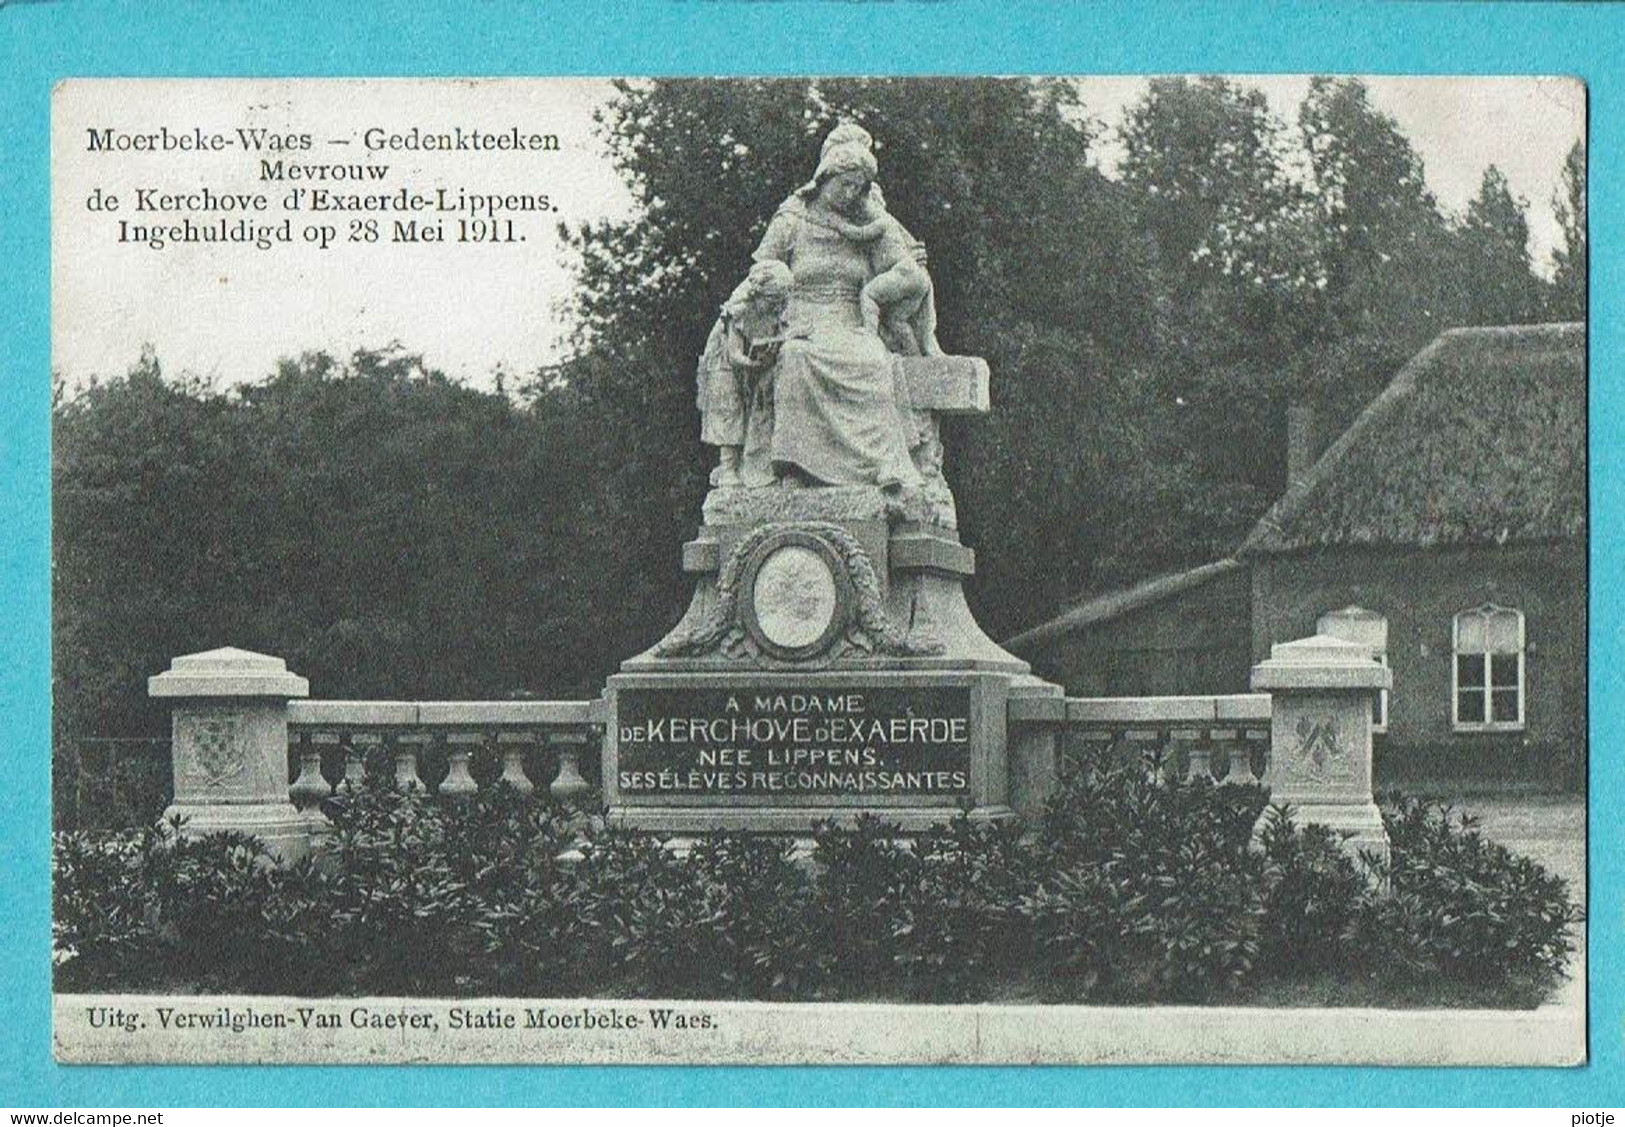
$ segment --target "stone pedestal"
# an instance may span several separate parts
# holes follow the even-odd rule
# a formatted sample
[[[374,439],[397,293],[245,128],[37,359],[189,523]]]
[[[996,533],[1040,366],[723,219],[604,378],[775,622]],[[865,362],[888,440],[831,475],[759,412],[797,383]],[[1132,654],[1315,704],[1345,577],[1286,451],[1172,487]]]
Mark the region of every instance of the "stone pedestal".
[[[309,822],[289,801],[287,705],[290,699],[309,696],[308,680],[288,672],[283,660],[231,647],[174,658],[169,670],[148,679],[149,696],[172,700],[174,801],[164,816],[182,815],[188,820],[182,832],[192,836],[230,829],[256,835],[276,855],[287,861],[303,856],[309,849]]]
[[[975,554],[958,539],[956,506],[942,471],[941,417],[985,414],[990,406],[988,365],[976,356],[898,356],[894,372],[904,405],[918,482],[893,491],[865,484],[718,487],[706,498],[699,535],[684,547],[682,566],[695,582],[694,596],[685,617],[651,650],[627,661],[607,683],[603,787],[611,821],[681,836],[716,829],[763,830],[805,838],[817,822],[875,814],[908,833],[969,811],[974,818],[1003,819],[1036,812],[1055,785],[1055,731],[1064,707],[1061,688],[1033,677],[1027,664],[999,647],[974,621],[961,584],[974,570]]]
[[[665,639],[608,680],[603,782],[612,821],[658,832],[689,834],[717,828],[762,830],[804,836],[821,820],[848,821],[862,813],[873,813],[909,832],[954,817],[963,809],[988,820],[1014,817],[1013,798],[1029,810],[1054,782],[1053,739],[1012,739],[1012,722],[1024,723],[1036,698],[1062,698],[1059,687],[1042,682],[980,629],[967,607],[961,583],[974,569],[974,556],[950,526],[917,519],[907,500],[864,485],[807,489],[776,487],[714,491],[699,536],[684,548],[684,566],[697,583],[690,610]],[[1011,766],[1013,741],[1035,761]]]
[[[1297,824],[1319,823],[1343,835],[1349,854],[1371,853],[1387,860],[1390,844],[1372,793],[1372,695],[1391,686],[1391,671],[1376,662],[1368,647],[1320,634],[1310,638],[1274,645],[1269,659],[1253,667],[1251,682],[1255,691],[1268,691],[1272,696],[1271,749],[1264,780],[1273,804],[1291,806]]]

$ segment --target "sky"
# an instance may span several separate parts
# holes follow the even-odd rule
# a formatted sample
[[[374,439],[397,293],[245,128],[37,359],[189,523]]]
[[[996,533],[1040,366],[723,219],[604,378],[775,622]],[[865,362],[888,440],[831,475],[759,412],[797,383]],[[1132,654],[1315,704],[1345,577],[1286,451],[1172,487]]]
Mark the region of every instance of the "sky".
[[[53,105],[53,369],[72,387],[124,372],[149,344],[168,373],[186,372],[225,386],[265,378],[280,358],[321,347],[338,354],[399,341],[435,367],[478,386],[490,386],[497,369],[520,376],[556,358],[567,326],[560,312],[573,286],[568,257],[554,235],[555,224],[627,216],[633,202],[603,154],[591,114],[612,92],[607,80],[461,81],[86,80],[66,83]],[[517,216],[523,244],[392,244],[386,220],[381,242],[350,241],[346,215],[297,213],[294,244],[270,249],[119,242],[117,223],[178,223],[174,214],[131,214],[132,192],[265,191],[272,202],[264,221],[281,221],[277,203],[291,185],[262,181],[258,153],[89,151],[88,130],[109,128],[133,135],[196,130],[229,134],[241,126],[311,134],[315,148],[296,159],[386,165],[378,191],[430,187],[548,196],[555,212]],[[1446,211],[1458,213],[1477,192],[1485,167],[1495,163],[1529,205],[1531,257],[1543,271],[1561,237],[1552,204],[1565,154],[1585,132],[1584,88],[1568,79],[1368,77],[1373,104],[1396,120],[1423,160],[1427,182]],[[399,135],[447,131],[457,126],[544,132],[559,138],[557,152],[446,154],[415,149],[366,151],[363,136],[369,128]],[[1085,107],[1107,127],[1097,157],[1109,176],[1122,153],[1111,132],[1145,91],[1147,78],[1127,76],[1078,79]],[[1310,80],[1296,75],[1236,78],[1264,91],[1273,112],[1291,124]],[[302,242],[298,232],[313,222],[333,224],[333,243],[324,250]],[[124,195],[125,210],[115,216],[86,206],[96,189]]]

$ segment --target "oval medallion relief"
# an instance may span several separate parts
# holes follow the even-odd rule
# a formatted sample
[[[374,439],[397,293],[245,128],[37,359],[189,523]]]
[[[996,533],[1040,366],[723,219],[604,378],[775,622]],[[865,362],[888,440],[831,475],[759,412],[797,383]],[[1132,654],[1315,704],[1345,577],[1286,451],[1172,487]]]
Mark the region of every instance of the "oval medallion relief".
[[[827,648],[844,627],[848,611],[847,582],[841,562],[824,542],[810,535],[791,533],[763,545],[747,572],[746,626],[759,644],[774,656],[792,659],[809,657]]]

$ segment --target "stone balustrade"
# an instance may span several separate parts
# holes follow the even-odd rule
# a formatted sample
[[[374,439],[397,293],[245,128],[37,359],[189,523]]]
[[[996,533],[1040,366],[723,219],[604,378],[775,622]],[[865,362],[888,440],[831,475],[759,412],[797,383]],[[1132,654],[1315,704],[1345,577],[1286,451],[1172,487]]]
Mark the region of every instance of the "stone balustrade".
[[[1254,783],[1263,780],[1269,757],[1272,700],[1268,694],[1103,698],[1067,698],[1062,757],[1075,756],[1088,747],[1106,747],[1117,755],[1137,757],[1169,779],[1209,778],[1218,783]]]
[[[258,834],[272,850],[290,858],[304,854],[324,822],[320,803],[344,781],[379,777],[454,799],[501,780],[526,793],[544,783],[554,798],[573,805],[595,789],[588,780],[601,776],[607,701],[308,701],[308,683],[275,658],[230,648],[176,658],[169,670],[150,679],[149,692],[172,703],[174,802],[169,812],[187,816],[192,832],[231,829]],[[1308,820],[1330,826],[1344,837],[1351,852],[1387,854],[1386,834],[1371,795],[1371,695],[1389,685],[1389,673],[1363,648],[1320,636],[1274,646],[1270,658],[1254,668],[1253,694],[1114,698],[1064,698],[1043,682],[1016,685],[1004,701],[1008,805],[1019,817],[1037,816],[1069,763],[1093,747],[1136,760],[1166,780],[1208,779],[1221,784],[1263,784]]]
[[[452,798],[471,795],[498,779],[528,793],[543,779],[554,798],[573,804],[591,792],[601,743],[602,703],[593,701],[308,701],[308,681],[288,671],[282,659],[226,647],[176,658],[170,669],[149,679],[149,693],[171,703],[174,800],[167,813],[185,817],[190,834],[232,829],[257,834],[272,852],[290,860],[306,854],[325,821],[319,805],[345,780],[357,782],[385,771],[397,787],[418,787]]]
[[[1263,783],[1273,803],[1290,806],[1299,824],[1320,824],[1332,830],[1352,857],[1386,859],[1390,842],[1372,795],[1372,696],[1391,686],[1391,674],[1366,647],[1319,635],[1272,645],[1270,657],[1253,668],[1251,682],[1260,692],[1242,695],[1115,698],[1012,697],[1009,706],[1013,806],[1026,815],[1037,811],[1071,758],[1089,746],[1103,747],[1113,754],[1136,757],[1165,780],[1209,778],[1219,783]],[[1371,880],[1381,883],[1381,864],[1368,870]],[[1267,810],[1255,829],[1255,840],[1267,823]]]
[[[1140,762],[1164,779],[1209,778],[1220,783],[1253,783],[1263,781],[1271,747],[1272,699],[1268,694],[1102,698],[1068,698],[1037,694],[1010,697],[1008,708],[1010,802],[1021,817],[1037,818],[1065,771],[1091,748],[1105,748],[1110,754]]]
[[[312,811],[345,780],[359,783],[368,772],[388,771],[397,787],[417,787],[447,797],[467,797],[500,780],[527,794],[544,784],[555,799],[575,804],[594,788],[588,780],[597,775],[601,722],[599,701],[496,701],[418,702],[305,700],[288,703],[288,756],[295,776],[289,788],[290,799],[301,811]]]

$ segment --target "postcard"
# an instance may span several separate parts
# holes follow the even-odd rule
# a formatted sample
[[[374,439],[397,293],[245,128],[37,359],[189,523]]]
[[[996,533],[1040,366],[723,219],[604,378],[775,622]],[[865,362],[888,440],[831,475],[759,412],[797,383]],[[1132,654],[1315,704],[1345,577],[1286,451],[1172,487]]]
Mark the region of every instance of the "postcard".
[[[1173,75],[931,78],[67,79],[52,95],[53,1047],[61,1063],[1294,1063],[1572,1066],[1585,1063],[1587,678],[1586,90],[1572,78]]]

